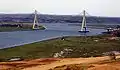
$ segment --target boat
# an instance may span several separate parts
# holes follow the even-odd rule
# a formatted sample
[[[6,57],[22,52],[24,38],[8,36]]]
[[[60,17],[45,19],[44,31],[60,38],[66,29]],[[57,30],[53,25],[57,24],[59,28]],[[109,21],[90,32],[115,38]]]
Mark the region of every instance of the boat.
[[[102,34],[111,34],[112,33],[114,29],[112,28],[108,28],[106,29],[107,31],[106,32],[102,32]]]
[[[86,23],[86,11],[84,9],[83,13],[83,17],[81,29],[81,30],[77,32],[84,33],[88,33],[90,31],[87,30]]]

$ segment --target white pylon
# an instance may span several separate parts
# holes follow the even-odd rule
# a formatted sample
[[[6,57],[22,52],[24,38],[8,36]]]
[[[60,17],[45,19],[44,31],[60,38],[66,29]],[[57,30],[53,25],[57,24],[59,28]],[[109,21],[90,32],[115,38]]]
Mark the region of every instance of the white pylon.
[[[35,14],[34,18],[34,22],[32,28],[33,29],[39,29],[39,25],[37,17],[37,10],[35,10],[35,11],[34,15]]]
[[[86,14],[84,9],[83,13],[83,17],[82,24],[81,31],[85,31],[86,29],[85,30],[86,26],[86,16],[85,18]]]
[[[83,14],[83,16],[81,29],[79,32],[84,33],[90,32],[85,29],[87,29],[86,24],[86,11],[84,9]]]

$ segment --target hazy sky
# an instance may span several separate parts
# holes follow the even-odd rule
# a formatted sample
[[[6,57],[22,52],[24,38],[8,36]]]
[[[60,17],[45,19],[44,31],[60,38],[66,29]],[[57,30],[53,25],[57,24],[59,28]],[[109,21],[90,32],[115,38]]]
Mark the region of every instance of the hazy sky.
[[[67,14],[65,15],[74,14],[76,15],[83,11],[84,9],[90,14],[96,16],[120,16],[120,8],[119,10],[120,4],[120,0],[0,0],[0,13],[30,13],[34,12],[34,8],[35,9],[38,11],[40,12],[38,13],[49,14],[61,14],[59,15],[64,14],[62,15]]]

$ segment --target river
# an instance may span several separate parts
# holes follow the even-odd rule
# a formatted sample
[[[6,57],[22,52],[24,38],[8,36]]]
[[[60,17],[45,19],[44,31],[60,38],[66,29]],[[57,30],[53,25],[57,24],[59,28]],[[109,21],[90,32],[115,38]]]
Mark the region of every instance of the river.
[[[83,36],[84,34],[77,32],[80,30],[80,26],[69,26],[68,23],[41,23],[41,25],[43,25],[48,29],[44,30],[30,31],[22,31],[6,32],[0,32],[0,49],[5,48],[16,46],[21,45],[27,44],[39,41],[41,41],[53,38],[64,36]],[[85,35],[89,35],[88,36],[100,34],[102,32],[106,30],[102,29],[99,29],[89,28],[87,29],[91,31]]]

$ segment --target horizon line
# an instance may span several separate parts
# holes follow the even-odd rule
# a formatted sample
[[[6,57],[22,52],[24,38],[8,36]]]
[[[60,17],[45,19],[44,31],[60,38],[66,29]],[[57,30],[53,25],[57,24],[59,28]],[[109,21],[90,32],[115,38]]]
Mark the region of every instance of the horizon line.
[[[40,16],[40,14],[43,15],[49,15],[62,16],[80,16],[78,15],[83,16],[78,13],[79,14],[60,14],[48,13],[38,13]],[[27,12],[16,12],[12,13],[4,12],[6,13],[0,12],[0,15],[4,14],[8,15],[6,14],[34,14],[34,11],[33,13]],[[96,15],[92,15],[94,16],[87,16],[90,17],[120,17],[120,16],[106,16],[98,15],[100,16]]]

